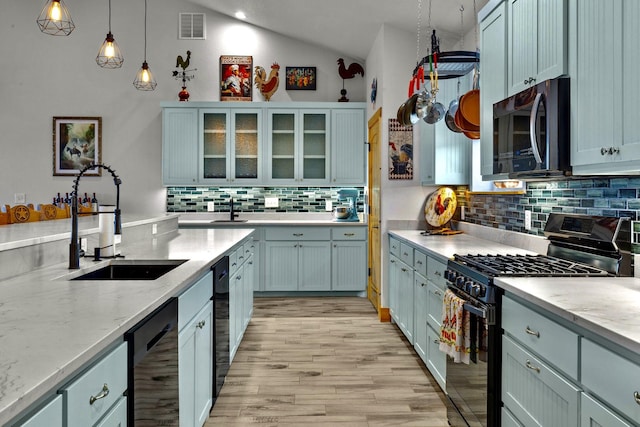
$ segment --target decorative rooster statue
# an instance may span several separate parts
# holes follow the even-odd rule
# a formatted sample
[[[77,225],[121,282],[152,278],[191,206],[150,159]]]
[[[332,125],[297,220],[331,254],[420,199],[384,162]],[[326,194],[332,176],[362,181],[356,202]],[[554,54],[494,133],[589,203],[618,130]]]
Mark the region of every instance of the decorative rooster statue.
[[[271,70],[268,79],[264,68],[260,66],[256,66],[254,74],[255,81],[255,85],[263,95],[266,101],[269,101],[271,97],[277,90],[279,86],[279,73],[280,65],[274,62],[271,67]]]
[[[177,56],[176,64],[176,68],[180,67],[184,70],[185,70],[189,67],[191,54],[190,50],[187,50],[186,60],[183,59],[181,55]]]
[[[356,74],[360,74],[364,78],[364,70],[362,66],[356,63],[350,64],[348,68],[346,68],[344,62],[343,58],[338,58],[337,62],[339,66],[338,69],[339,74],[342,79],[349,79],[353,78]]]

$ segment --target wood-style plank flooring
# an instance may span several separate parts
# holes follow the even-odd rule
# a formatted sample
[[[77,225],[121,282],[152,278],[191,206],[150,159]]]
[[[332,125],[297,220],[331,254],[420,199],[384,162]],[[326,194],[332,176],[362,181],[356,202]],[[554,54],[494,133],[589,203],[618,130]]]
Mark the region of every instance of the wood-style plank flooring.
[[[392,324],[379,322],[374,309],[365,297],[312,298],[255,298],[254,314],[211,415],[205,426],[266,426],[358,427],[403,426],[436,427],[447,426],[444,395],[400,331]]]

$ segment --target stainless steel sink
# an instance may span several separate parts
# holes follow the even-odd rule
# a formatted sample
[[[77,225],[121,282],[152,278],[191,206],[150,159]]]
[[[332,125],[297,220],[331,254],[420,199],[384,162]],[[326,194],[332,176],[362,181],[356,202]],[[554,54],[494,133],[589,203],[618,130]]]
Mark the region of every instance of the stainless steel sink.
[[[216,220],[212,220],[211,223],[244,223],[248,221],[247,219],[236,219],[232,220],[228,219],[218,219]]]
[[[155,280],[187,261],[188,260],[118,260],[110,262],[110,264],[72,278],[69,280]]]

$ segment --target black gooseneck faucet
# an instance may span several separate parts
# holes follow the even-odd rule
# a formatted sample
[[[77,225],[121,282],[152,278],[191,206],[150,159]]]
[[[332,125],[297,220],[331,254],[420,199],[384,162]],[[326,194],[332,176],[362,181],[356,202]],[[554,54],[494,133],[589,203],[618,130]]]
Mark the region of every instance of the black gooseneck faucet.
[[[92,163],[84,167],[79,173],[74,180],[71,206],[72,226],[70,247],[69,254],[69,269],[79,269],[80,253],[78,233],[78,189],[80,178],[89,170],[100,168],[104,169],[111,173],[116,187],[116,206],[113,212],[98,212],[97,214],[115,213],[115,229],[114,234],[121,235],[121,215],[119,205],[119,188],[121,181],[113,169],[109,166],[102,164],[96,164]]]

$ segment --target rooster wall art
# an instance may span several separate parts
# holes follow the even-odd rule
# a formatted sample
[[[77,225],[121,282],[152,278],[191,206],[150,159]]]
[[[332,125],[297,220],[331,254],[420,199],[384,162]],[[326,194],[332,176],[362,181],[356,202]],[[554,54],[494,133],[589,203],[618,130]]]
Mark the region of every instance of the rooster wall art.
[[[279,73],[280,65],[274,62],[271,67],[271,70],[268,77],[264,68],[260,66],[256,66],[254,74],[255,81],[255,85],[264,97],[266,101],[269,101],[271,97],[277,90],[279,86]]]

